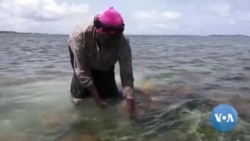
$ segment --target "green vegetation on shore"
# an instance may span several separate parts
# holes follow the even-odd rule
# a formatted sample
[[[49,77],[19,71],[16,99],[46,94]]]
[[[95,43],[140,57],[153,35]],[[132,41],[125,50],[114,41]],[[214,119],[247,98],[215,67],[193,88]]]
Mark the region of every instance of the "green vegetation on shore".
[[[0,34],[47,34],[45,33],[35,33],[23,32],[9,31],[0,31]]]

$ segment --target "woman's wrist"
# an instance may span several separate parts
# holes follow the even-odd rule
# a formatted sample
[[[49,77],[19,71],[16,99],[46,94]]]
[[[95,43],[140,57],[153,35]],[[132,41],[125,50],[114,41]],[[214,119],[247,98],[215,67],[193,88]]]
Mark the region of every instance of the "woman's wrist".
[[[133,90],[131,87],[127,86],[126,85],[123,89],[123,96],[127,99],[134,99]]]
[[[94,84],[93,84],[89,86],[88,89],[90,93],[95,99],[99,99],[99,97],[98,93]]]

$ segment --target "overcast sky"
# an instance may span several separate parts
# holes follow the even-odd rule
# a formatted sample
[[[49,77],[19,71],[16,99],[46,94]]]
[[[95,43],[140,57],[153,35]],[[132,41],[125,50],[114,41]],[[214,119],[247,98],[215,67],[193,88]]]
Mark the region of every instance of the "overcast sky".
[[[198,35],[221,34],[241,34],[250,35],[250,0],[0,0],[0,30],[7,30],[23,32],[61,33],[65,33],[67,34],[73,31],[77,26],[90,23],[96,13],[100,12],[112,6],[119,11],[120,11],[124,18],[126,26],[125,33],[128,34],[189,34]]]

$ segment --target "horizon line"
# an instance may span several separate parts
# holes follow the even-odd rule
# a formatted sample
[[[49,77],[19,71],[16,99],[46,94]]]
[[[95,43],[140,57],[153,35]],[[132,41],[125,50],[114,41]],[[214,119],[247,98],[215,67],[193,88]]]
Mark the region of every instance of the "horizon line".
[[[124,35],[129,36],[250,36],[250,35],[242,34],[210,34],[206,35],[198,34],[128,34],[130,33],[126,34],[124,32]],[[25,32],[9,31],[4,31],[0,30],[0,34],[35,34],[50,35],[68,35],[71,33],[65,34],[67,33],[44,33],[40,32],[42,33],[38,32]]]

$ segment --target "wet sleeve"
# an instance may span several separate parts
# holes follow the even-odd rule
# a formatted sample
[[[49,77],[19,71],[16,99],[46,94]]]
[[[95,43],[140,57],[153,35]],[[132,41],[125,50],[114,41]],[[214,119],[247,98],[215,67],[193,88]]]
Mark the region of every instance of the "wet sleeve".
[[[120,70],[121,83],[123,88],[123,95],[128,99],[133,99],[134,80],[133,73],[132,60],[132,56],[131,47],[127,39],[124,36],[124,39],[121,44],[120,56],[119,60]]]
[[[89,66],[87,65],[86,61],[87,61],[84,55],[84,48],[85,44],[84,33],[76,33],[72,35],[70,35],[68,42],[71,50],[73,54],[74,58],[73,68],[78,79],[80,83],[83,87],[87,87],[91,85],[93,82],[92,77]]]

